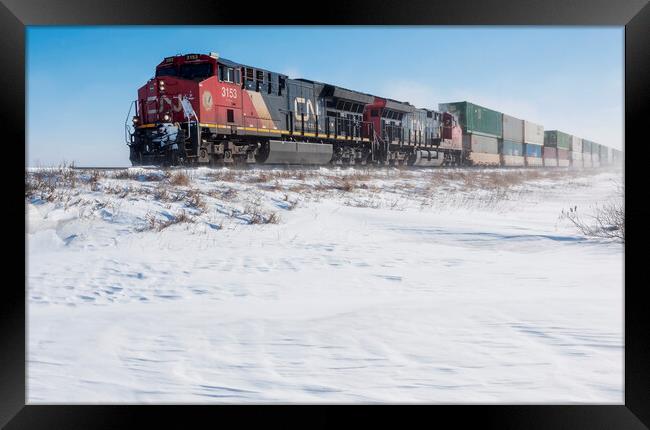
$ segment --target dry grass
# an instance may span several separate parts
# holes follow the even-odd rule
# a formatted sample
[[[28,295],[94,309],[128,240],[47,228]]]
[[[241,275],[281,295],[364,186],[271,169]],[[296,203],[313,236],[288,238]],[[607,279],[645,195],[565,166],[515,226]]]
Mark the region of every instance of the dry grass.
[[[350,192],[354,190],[354,189],[357,185],[355,180],[350,178],[345,177],[343,178],[337,178],[333,181],[333,185],[332,188],[345,192]]]
[[[178,171],[180,172],[174,172],[169,179],[169,183],[176,186],[188,186],[190,183],[190,178],[188,174],[182,171]]]
[[[276,212],[267,212],[260,208],[260,206],[249,204],[243,210],[242,214],[248,218],[248,223],[252,225],[259,224],[277,224],[279,221],[279,217]]]
[[[298,200],[296,199],[293,200],[289,198],[289,195],[285,193],[283,196],[283,200],[285,203],[284,209],[291,211],[298,205]]]
[[[181,210],[169,218],[164,220],[158,219],[154,214],[148,213],[145,217],[147,224],[148,230],[153,230],[159,232],[167,228],[172,225],[183,223],[193,223],[194,219],[188,215],[185,211]]]
[[[97,170],[92,170],[88,181],[90,185],[90,187],[92,191],[99,191],[100,187],[99,186],[99,182],[101,175],[99,171]]]
[[[279,215],[275,212],[266,211],[262,206],[259,198],[246,204],[243,211],[232,215],[247,222],[247,223],[252,225],[259,224],[277,224],[280,220]]]
[[[198,210],[203,213],[207,208],[207,205],[203,199],[202,195],[198,189],[192,188],[186,194],[186,205],[191,208]]]
[[[240,174],[234,171],[230,170],[223,170],[219,171],[212,171],[207,173],[206,176],[207,178],[215,181],[232,182],[238,182],[240,179]]]
[[[159,184],[155,189],[153,192],[153,196],[155,200],[165,202],[167,202],[171,200],[171,196],[166,185],[162,184]]]
[[[148,182],[156,182],[161,181],[170,177],[169,172],[165,172],[161,174],[157,172],[144,172],[127,169],[124,169],[113,172],[110,177],[114,179],[125,180],[130,180]]]

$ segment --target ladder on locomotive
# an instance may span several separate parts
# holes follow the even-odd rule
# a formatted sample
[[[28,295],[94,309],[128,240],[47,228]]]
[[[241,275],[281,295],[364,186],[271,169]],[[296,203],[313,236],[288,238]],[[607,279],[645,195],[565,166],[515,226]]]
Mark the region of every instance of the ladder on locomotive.
[[[183,142],[185,154],[198,154],[198,150],[200,145],[200,127],[198,117],[192,106],[190,101],[184,95],[181,100],[181,104],[187,123],[188,136]],[[194,133],[191,132],[194,127]]]

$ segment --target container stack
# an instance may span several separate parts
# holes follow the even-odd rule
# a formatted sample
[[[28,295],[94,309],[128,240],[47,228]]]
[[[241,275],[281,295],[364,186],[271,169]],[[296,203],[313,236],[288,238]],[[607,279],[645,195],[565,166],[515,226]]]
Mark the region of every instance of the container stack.
[[[571,135],[556,130],[545,131],[544,147],[555,148],[555,151],[557,159],[555,165],[562,167],[567,167],[570,165]],[[549,150],[549,158],[553,151]],[[546,156],[544,156],[545,160],[545,167],[546,165]],[[552,161],[548,160],[551,164]]]
[[[529,121],[524,121],[524,142],[525,162],[526,166],[543,166],[542,150],[544,142],[544,129],[542,125],[536,124]]]
[[[608,162],[610,165],[614,164],[614,151],[612,148],[608,148],[608,153],[607,158],[608,156]]]
[[[472,165],[495,166],[500,166],[499,141],[503,136],[503,121],[501,112],[494,111],[469,102],[464,101],[462,102],[446,103],[438,105],[440,110],[449,112],[455,115],[458,119],[463,131],[463,147],[464,151],[470,151],[468,160]]]
[[[595,167],[600,167],[600,145],[594,142],[592,142],[592,166]]]
[[[503,137],[500,147],[501,163],[504,166],[525,166],[524,149],[524,121],[504,114],[502,116],[503,123],[502,127]]]
[[[552,130],[548,131],[544,130],[544,136],[543,159],[545,167],[558,167],[557,152],[557,130]]]
[[[571,165],[574,167],[583,167],[583,156],[582,143],[582,139],[575,136],[571,136]]]
[[[592,142],[588,140],[584,139],[582,140],[583,144],[583,166],[586,167],[593,167],[591,154],[592,148]]]
[[[608,147],[604,145],[600,145],[600,160],[601,166],[603,166],[608,165],[610,160],[608,156],[608,152],[609,148]]]

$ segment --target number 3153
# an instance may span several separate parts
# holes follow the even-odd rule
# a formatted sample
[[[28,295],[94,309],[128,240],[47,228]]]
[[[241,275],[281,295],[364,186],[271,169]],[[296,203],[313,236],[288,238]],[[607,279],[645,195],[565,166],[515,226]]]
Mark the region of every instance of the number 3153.
[[[222,87],[221,93],[222,97],[232,98],[236,98],[237,96],[237,90],[232,88],[230,88]]]

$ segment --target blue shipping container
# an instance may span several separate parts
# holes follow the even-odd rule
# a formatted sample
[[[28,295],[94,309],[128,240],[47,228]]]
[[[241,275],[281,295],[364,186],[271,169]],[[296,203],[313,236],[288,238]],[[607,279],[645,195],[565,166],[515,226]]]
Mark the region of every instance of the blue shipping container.
[[[526,147],[525,151],[527,156],[536,157],[542,157],[542,145],[536,145],[526,144],[525,147]]]

